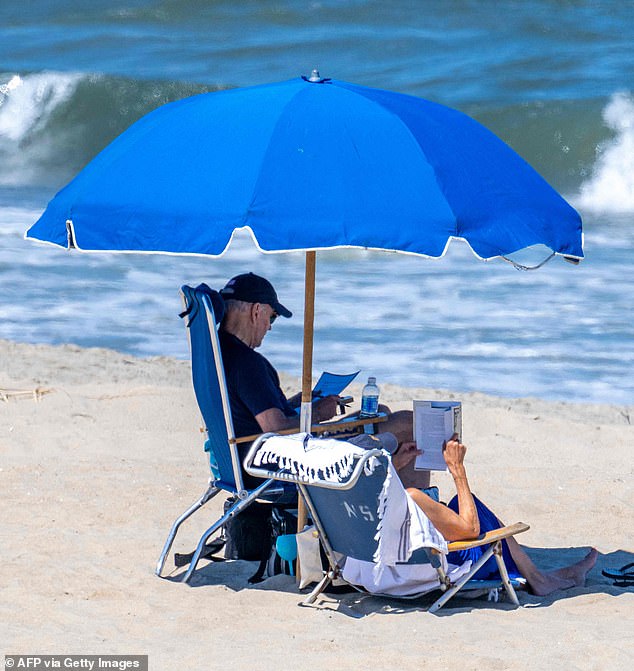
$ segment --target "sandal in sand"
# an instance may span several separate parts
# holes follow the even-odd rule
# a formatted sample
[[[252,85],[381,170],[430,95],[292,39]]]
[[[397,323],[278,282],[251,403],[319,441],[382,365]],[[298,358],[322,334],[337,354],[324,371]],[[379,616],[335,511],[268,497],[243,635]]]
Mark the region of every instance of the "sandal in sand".
[[[602,570],[602,575],[611,579],[616,580],[627,582],[634,582],[634,562],[622,566],[622,568],[609,568]]]

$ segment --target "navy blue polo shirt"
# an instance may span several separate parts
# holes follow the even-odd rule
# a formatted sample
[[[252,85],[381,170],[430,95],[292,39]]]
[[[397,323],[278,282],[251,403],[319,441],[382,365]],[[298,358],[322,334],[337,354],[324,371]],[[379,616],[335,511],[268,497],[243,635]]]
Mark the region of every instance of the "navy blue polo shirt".
[[[255,418],[257,414],[272,408],[279,408],[287,417],[297,417],[296,412],[290,405],[281,388],[278,374],[266,358],[248,346],[237,337],[220,329],[219,337],[235,434],[237,438],[261,433],[261,428]]]

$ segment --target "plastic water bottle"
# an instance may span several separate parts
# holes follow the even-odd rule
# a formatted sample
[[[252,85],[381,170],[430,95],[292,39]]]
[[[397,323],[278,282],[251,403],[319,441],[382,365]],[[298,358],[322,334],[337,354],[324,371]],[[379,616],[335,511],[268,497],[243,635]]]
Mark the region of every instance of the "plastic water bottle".
[[[360,417],[370,417],[378,415],[378,407],[379,389],[376,383],[376,377],[368,377],[368,383],[363,387],[362,394]]]

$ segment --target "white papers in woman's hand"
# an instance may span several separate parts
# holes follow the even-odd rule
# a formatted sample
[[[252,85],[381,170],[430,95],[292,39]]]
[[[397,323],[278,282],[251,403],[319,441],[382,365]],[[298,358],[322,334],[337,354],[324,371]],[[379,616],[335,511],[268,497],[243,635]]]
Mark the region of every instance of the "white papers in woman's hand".
[[[415,470],[446,470],[446,465],[443,453],[443,446],[456,432],[461,439],[462,430],[461,413],[461,403],[453,401],[414,401],[414,435],[417,447],[424,452],[415,459]]]

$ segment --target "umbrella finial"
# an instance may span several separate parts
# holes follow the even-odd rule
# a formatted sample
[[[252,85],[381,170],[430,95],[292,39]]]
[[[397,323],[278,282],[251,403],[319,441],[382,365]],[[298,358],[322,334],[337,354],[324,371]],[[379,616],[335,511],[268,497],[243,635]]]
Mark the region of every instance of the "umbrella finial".
[[[331,81],[329,78],[321,78],[318,68],[314,68],[311,73],[310,77],[302,76],[302,80],[312,83],[323,83]]]

